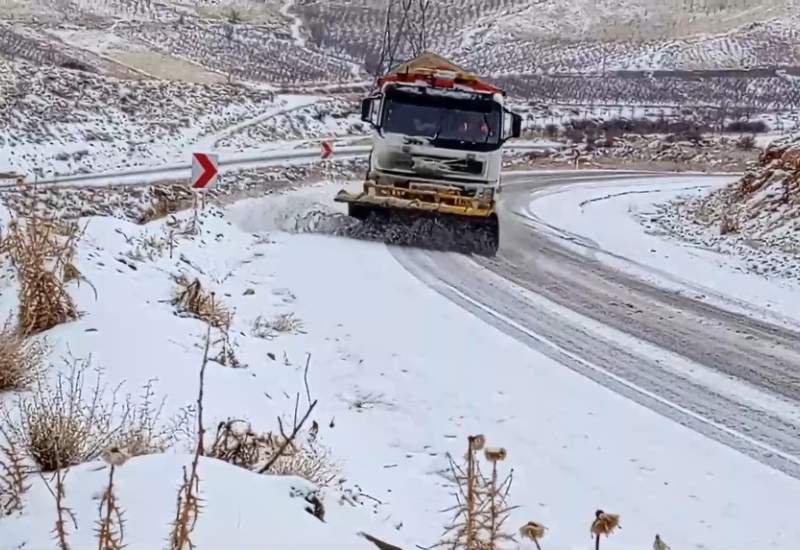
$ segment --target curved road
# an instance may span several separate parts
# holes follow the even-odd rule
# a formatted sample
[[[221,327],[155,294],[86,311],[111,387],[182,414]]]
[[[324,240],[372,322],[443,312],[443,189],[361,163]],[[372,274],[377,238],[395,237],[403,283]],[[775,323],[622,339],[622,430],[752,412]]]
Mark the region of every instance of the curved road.
[[[593,253],[581,253],[574,244],[601,252],[590,240],[561,231],[523,213],[537,193],[552,192],[555,186],[606,179],[635,178],[645,184],[652,173],[579,173],[507,176],[501,198],[501,247],[497,257],[490,259],[391,246],[392,254],[410,272],[444,296],[532,348],[617,393],[796,478],[800,478],[800,328],[795,330],[761,321],[656,286],[600,262]]]

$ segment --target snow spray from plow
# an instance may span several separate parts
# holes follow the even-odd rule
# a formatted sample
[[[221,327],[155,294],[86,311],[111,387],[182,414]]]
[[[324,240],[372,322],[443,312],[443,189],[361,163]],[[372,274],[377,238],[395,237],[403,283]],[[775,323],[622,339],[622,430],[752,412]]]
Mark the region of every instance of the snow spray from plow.
[[[436,250],[465,253],[492,254],[493,238],[491,231],[481,232],[481,227],[465,227],[463,223],[455,224],[450,219],[440,219],[434,216],[418,217],[393,214],[391,216],[374,214],[362,220],[350,216],[310,197],[285,196],[278,200],[271,199],[268,206],[256,203],[250,206],[241,205],[232,209],[238,225],[247,232],[280,231],[292,234],[320,234],[366,241],[381,242],[389,245],[406,246]]]

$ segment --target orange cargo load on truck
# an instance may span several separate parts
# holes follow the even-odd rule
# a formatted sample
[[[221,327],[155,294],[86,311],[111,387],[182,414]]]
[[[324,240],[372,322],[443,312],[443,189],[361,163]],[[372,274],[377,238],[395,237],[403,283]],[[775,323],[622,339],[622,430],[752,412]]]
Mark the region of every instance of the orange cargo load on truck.
[[[479,91],[506,94],[503,90],[481,79],[473,73],[436,54],[430,52],[426,52],[397,66],[378,78],[377,84],[379,88],[388,82],[411,82],[422,80],[432,86],[445,88],[449,87],[460,86]]]

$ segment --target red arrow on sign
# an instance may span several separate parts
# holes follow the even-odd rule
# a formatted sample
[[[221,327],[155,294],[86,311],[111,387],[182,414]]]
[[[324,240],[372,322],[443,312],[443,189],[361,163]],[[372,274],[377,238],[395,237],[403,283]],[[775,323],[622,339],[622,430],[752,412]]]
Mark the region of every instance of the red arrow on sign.
[[[192,172],[192,182],[191,187],[197,189],[204,189],[213,186],[216,180],[218,173],[216,156],[203,153],[193,153]]]
[[[322,141],[321,144],[321,156],[322,160],[324,160],[331,156],[333,151],[331,144],[327,141]]]

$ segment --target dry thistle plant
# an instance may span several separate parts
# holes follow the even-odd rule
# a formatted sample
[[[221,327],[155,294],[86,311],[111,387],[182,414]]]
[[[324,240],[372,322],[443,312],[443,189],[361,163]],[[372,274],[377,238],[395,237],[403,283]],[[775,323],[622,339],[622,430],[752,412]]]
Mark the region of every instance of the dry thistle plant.
[[[58,545],[59,550],[69,550],[69,546],[67,540],[66,521],[66,517],[70,518],[75,529],[77,529],[77,524],[73,511],[64,505],[66,496],[64,480],[69,470],[56,469],[53,475],[55,482],[55,488],[54,490],[41,472],[40,475],[46,487],[53,497],[56,504],[57,517],[53,533],[54,538]]]
[[[498,472],[498,463],[506,459],[507,453],[505,448],[491,448],[487,447],[484,451],[484,456],[492,465],[491,477],[487,480],[482,478],[481,482],[485,488],[487,503],[485,514],[479,518],[479,527],[486,533],[487,543],[487,548],[493,550],[497,549],[499,544],[504,541],[514,541],[513,536],[504,531],[504,525],[508,518],[510,513],[517,506],[508,506],[507,499],[512,481],[512,473],[510,473],[500,482]]]
[[[30,486],[26,484],[27,473],[23,456],[19,449],[3,428],[0,426],[0,434],[5,442],[0,442],[0,514],[8,515],[23,509],[23,496]]]
[[[99,518],[97,523],[96,536],[98,543],[98,550],[121,550],[124,546],[123,542],[124,536],[124,522],[122,509],[118,506],[116,496],[114,492],[114,476],[116,468],[123,465],[129,456],[118,447],[111,447],[102,453],[103,460],[109,465],[109,478],[100,500],[98,511]]]
[[[93,386],[87,389],[85,376],[92,360],[71,358],[67,360],[68,373],[58,373],[54,382],[46,383],[38,380],[31,394],[17,396],[14,418],[7,408],[0,409],[4,422],[14,442],[26,450],[42,471],[51,471],[96,459],[104,449],[116,444],[131,444],[138,454],[163,449],[162,434],[153,428],[158,414],[151,411],[149,402],[145,401],[139,408],[133,409],[129,397],[121,403],[117,398],[118,386],[108,396],[108,388],[102,382],[101,371],[97,370],[97,377]]]
[[[177,497],[176,514],[172,524],[169,543],[171,550],[186,550],[194,546],[190,537],[198,519],[201,508],[199,494],[199,484],[200,480],[198,470],[200,457],[205,453],[204,442],[205,430],[203,422],[203,407],[205,374],[209,359],[209,351],[211,335],[211,327],[209,323],[206,334],[204,352],[199,374],[198,396],[196,401],[197,411],[197,439],[189,474],[184,466],[182,482]]]
[[[590,531],[595,537],[595,549],[599,550],[600,546],[600,539],[601,535],[605,535],[607,537],[616,529],[621,527],[619,524],[619,515],[607,513],[601,510],[597,510],[595,513],[595,518],[591,525]]]
[[[546,528],[542,525],[533,521],[529,521],[520,528],[520,534],[522,538],[527,538],[533,541],[538,550],[542,550],[539,541],[544,536]]]
[[[436,546],[445,546],[451,549],[477,550],[484,547],[487,542],[481,538],[479,527],[479,517],[484,513],[487,501],[479,481],[480,477],[479,468],[476,455],[485,446],[485,437],[482,435],[468,436],[468,444],[464,459],[466,464],[462,467],[456,464],[451,455],[447,455],[449,466],[448,480],[456,487],[455,497],[458,504],[444,511],[454,511],[455,515],[445,530],[443,538]]]
[[[669,545],[666,544],[659,534],[656,534],[655,537],[653,545],[653,550],[671,550]]]
[[[503,448],[485,447],[486,441],[484,435],[468,436],[468,448],[464,458],[465,466],[457,466],[448,454],[449,468],[448,480],[458,488],[454,494],[458,503],[447,511],[456,511],[455,517],[445,529],[444,538],[435,546],[445,546],[452,549],[477,550],[498,550],[503,542],[516,542],[514,536],[504,530],[504,525],[514,507],[508,505],[507,500],[512,481],[512,473],[501,480],[498,471],[498,464],[506,459],[507,451]],[[491,465],[491,474],[488,478],[482,473],[477,456],[479,450],[484,450],[484,457]]]
[[[41,332],[63,323],[78,318],[78,313],[75,305],[65,288],[64,265],[71,262],[75,243],[79,236],[77,224],[66,225],[51,221],[38,220],[32,217],[21,220],[13,220],[9,223],[7,233],[0,245],[0,251],[8,254],[16,271],[18,283],[19,307],[18,323],[21,334],[27,336]]]
[[[202,320],[214,327],[220,329],[229,327],[231,323],[231,315],[228,311],[215,297],[214,293],[208,293],[202,286],[198,278],[191,282],[183,275],[174,278],[177,284],[173,297],[172,303],[181,314]]]
[[[43,373],[43,362],[48,350],[47,346],[41,341],[27,339],[20,334],[12,320],[8,319],[0,330],[0,391],[24,389],[40,378]]]

